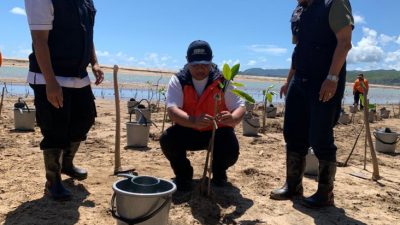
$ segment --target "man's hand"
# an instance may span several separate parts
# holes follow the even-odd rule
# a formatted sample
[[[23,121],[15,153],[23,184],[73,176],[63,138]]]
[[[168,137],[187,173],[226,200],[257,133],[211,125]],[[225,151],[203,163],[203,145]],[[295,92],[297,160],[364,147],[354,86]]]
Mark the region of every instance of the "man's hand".
[[[322,84],[321,87],[319,94],[319,100],[323,102],[327,102],[328,101],[332,98],[333,98],[336,92],[337,86],[337,82],[326,79]]]
[[[283,95],[286,96],[287,94],[288,89],[289,85],[287,81],[281,88],[280,91],[280,97],[281,99]]]
[[[207,127],[212,126],[213,122],[213,117],[207,114],[203,114],[198,117],[190,117],[191,122],[192,120],[193,128],[199,129],[203,129]]]
[[[58,109],[63,107],[63,94],[62,89],[58,83],[57,80],[54,79],[49,82],[46,83],[46,92],[48,101],[56,108]]]
[[[224,111],[220,112],[217,116],[217,118],[216,118],[218,122],[224,125],[233,126],[237,125],[236,124],[236,121],[233,116],[229,111]]]
[[[97,63],[93,65],[92,66],[92,71],[96,79],[95,84],[98,85],[104,80],[104,73],[99,65]]]

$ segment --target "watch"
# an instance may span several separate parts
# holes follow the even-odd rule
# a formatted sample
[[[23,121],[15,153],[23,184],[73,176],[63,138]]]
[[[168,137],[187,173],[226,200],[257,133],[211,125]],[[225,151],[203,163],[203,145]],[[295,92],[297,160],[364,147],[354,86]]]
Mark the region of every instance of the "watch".
[[[337,83],[339,79],[339,77],[331,74],[330,74],[328,75],[327,75],[326,79]]]

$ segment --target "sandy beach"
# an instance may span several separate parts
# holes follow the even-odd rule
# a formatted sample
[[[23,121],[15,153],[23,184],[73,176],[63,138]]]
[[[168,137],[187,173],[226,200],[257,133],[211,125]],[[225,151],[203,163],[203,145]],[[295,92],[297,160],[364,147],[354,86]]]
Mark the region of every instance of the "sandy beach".
[[[169,215],[169,225],[206,225],[229,224],[254,225],[337,224],[400,224],[400,143],[396,144],[396,154],[377,153],[381,178],[379,181],[372,181],[372,164],[370,154],[367,153],[366,170],[363,170],[364,154],[364,135],[361,136],[347,167],[338,167],[335,185],[335,206],[320,210],[310,210],[300,205],[298,201],[274,201],[269,198],[270,191],[283,184],[285,177],[285,159],[282,129],[283,118],[267,119],[267,130],[256,137],[247,137],[242,135],[242,123],[235,128],[241,145],[239,161],[228,170],[230,186],[223,188],[213,188],[211,198],[201,197],[196,191],[185,193],[177,193],[173,195],[173,201]],[[119,179],[112,175],[114,170],[115,130],[115,105],[113,100],[97,100],[98,118],[77,155],[75,164],[88,169],[89,179],[82,181],[74,181],[63,175],[64,184],[75,194],[71,202],[55,202],[44,196],[43,191],[45,179],[43,158],[39,145],[41,138],[40,130],[37,126],[34,132],[19,132],[14,129],[13,105],[17,99],[6,96],[0,118],[0,198],[2,203],[0,207],[0,223],[8,225],[15,224],[21,225],[31,224],[100,225],[117,224],[110,214],[110,201],[113,191],[112,184]],[[126,142],[126,129],[124,123],[128,121],[126,102],[122,101],[121,106],[122,121],[121,142],[121,158],[123,167],[129,169],[133,168],[141,175],[150,175],[169,180],[175,176],[160,149],[158,139],[162,128],[163,109],[151,115],[157,126],[151,126],[148,148],[140,149],[124,149]],[[338,147],[338,162],[344,162],[349,154],[362,124],[362,113],[356,113],[353,124],[336,126],[335,131],[336,143]],[[206,151],[202,151],[188,154],[195,171],[194,179],[197,184],[202,174]],[[399,130],[400,118],[390,118],[371,123],[371,129],[386,127]],[[304,178],[305,196],[312,195],[318,186],[314,176]],[[368,179],[355,178],[351,173],[363,173]],[[26,100],[33,107],[32,98]],[[400,110],[396,104],[395,109],[397,114]]]

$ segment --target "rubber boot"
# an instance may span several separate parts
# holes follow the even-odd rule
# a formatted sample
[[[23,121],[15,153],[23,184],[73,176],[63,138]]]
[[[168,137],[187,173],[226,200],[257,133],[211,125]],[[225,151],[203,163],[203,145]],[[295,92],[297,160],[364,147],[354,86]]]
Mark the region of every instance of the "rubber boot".
[[[62,166],[61,173],[65,174],[69,176],[74,179],[81,180],[83,180],[87,178],[87,171],[84,169],[79,168],[74,166],[73,161],[75,155],[79,148],[80,144],[80,142],[72,142],[69,148],[63,149]]]
[[[334,182],[336,171],[336,162],[332,162],[321,160],[319,160],[319,174],[318,189],[316,193],[309,197],[304,199],[302,204],[310,208],[318,208],[330,206],[334,206],[334,193],[333,195]]]
[[[49,149],[43,151],[45,168],[46,172],[46,176],[45,193],[55,200],[69,200],[72,196],[71,192],[64,187],[61,182],[61,176],[60,169],[61,171],[60,158],[62,150],[60,149]]]
[[[270,198],[276,200],[288,200],[292,199],[296,197],[303,197],[303,190],[302,181],[304,174],[306,163],[305,156],[301,156],[300,154],[293,152],[287,152],[286,169],[286,180],[285,184],[281,188],[273,190],[270,194]]]

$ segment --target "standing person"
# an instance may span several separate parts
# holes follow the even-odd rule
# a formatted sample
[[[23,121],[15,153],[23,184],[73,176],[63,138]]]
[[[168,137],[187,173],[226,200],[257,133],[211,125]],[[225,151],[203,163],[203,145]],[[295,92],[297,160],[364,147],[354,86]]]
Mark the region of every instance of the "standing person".
[[[212,166],[213,177],[212,181],[215,186],[224,186],[227,181],[227,177],[226,170],[237,162],[239,154],[239,144],[234,131],[234,126],[240,123],[245,112],[244,103],[239,97],[230,92],[233,86],[228,86],[224,94],[218,84],[225,81],[216,65],[212,63],[212,50],[209,44],[205,41],[197,40],[190,44],[187,51],[187,63],[181,71],[171,78],[168,88],[167,97],[167,104],[169,116],[176,123],[166,130],[160,138],[161,149],[168,160],[176,176],[175,182],[179,191],[190,191],[192,187],[193,169],[186,155],[186,150],[196,150],[207,149],[211,137],[213,120],[216,119],[218,124],[218,129],[216,130],[214,146],[214,156]],[[222,97],[218,102],[218,115],[214,114],[214,96],[218,93],[222,93]]]
[[[1,68],[3,57],[2,59],[2,54],[0,49],[0,66]]]
[[[354,83],[353,88],[354,102],[354,106],[360,105],[360,110],[362,110],[364,106],[361,101],[359,105],[360,98],[360,94],[364,96],[364,90],[362,86],[362,82],[363,83],[367,92],[368,92],[369,87],[368,82],[368,80],[364,78],[364,76],[362,73],[358,75],[357,78]]]
[[[310,197],[303,199],[303,204],[309,207],[319,207],[330,206],[334,204],[333,188],[336,171],[336,147],[334,141],[333,128],[337,121],[341,110],[341,100],[344,94],[346,73],[346,56],[351,47],[351,37],[354,23],[349,0],[298,0],[299,4],[293,14],[291,21],[295,44],[293,68],[294,75],[290,82],[286,97],[286,108],[284,122],[284,136],[286,143],[287,166],[286,173],[286,182],[283,187],[271,192],[270,197],[277,200],[284,200],[303,195],[302,180],[305,168],[305,157],[310,146],[312,147],[319,161],[319,176],[317,192]]]
[[[43,136],[40,147],[43,151],[46,176],[45,193],[56,200],[63,200],[70,199],[73,194],[63,186],[61,179],[61,172],[75,179],[82,180],[87,178],[87,171],[74,166],[73,160],[81,141],[85,140],[89,130],[94,123],[96,112],[94,97],[91,88],[87,70],[89,62],[96,80],[94,84],[99,85],[103,80],[103,73],[98,63],[93,42],[93,32],[96,10],[91,0],[39,0],[35,1],[25,0],[25,6],[33,43],[33,52],[29,57],[29,71],[27,80],[34,91],[37,121]]]

